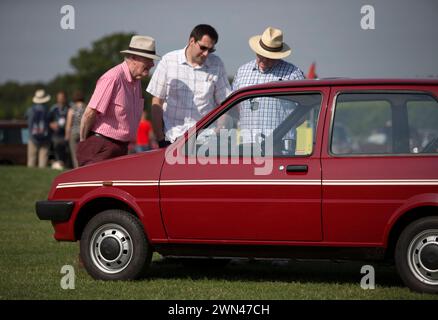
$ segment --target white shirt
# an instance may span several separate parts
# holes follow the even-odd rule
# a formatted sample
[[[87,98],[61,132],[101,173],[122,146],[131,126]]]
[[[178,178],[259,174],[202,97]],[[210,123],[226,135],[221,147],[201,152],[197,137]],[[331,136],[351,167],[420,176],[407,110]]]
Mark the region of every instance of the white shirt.
[[[214,54],[210,54],[203,65],[194,67],[188,63],[185,54],[186,47],[184,49],[173,51],[163,56],[152,77],[146,90],[148,92],[154,96],[164,100],[163,109],[164,131],[166,140],[173,142],[182,135],[199,120],[205,115],[221,103],[231,92],[224,65],[220,58]]]

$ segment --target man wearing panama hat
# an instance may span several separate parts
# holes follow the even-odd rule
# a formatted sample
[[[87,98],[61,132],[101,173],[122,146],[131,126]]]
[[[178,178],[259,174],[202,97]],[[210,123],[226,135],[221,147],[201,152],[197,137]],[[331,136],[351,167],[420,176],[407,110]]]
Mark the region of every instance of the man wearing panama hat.
[[[47,105],[51,98],[51,96],[46,93],[44,89],[37,89],[32,100],[33,104],[27,111],[25,115],[28,122],[29,136],[27,151],[27,167],[34,167],[38,164],[39,169],[47,166],[50,145],[49,116],[49,109]]]
[[[77,147],[77,153],[78,165],[81,166],[127,154],[129,141],[134,141],[144,106],[140,80],[148,75],[150,70],[154,65],[153,60],[160,60],[155,50],[155,40],[148,36],[132,36],[128,50],[121,51],[125,56],[124,62],[107,71],[98,81],[94,92],[81,120],[80,135],[80,141]]]
[[[233,91],[247,86],[265,83],[275,81],[298,80],[304,79],[304,74],[297,66],[283,60],[291,54],[292,50],[283,40],[283,33],[279,28],[267,27],[262,35],[253,36],[249,40],[249,46],[256,54],[256,59],[249,62],[239,68],[234,78],[232,86]],[[249,102],[241,103],[239,110],[240,112],[240,125],[242,129],[250,129],[257,128],[262,130],[268,130],[273,129],[284,119],[283,114],[284,109],[279,99],[265,98],[256,103],[262,107],[255,108]]]
[[[262,34],[254,36],[249,39],[249,46],[256,54],[256,59],[244,65],[239,68],[233,82],[233,91],[246,86],[264,83],[273,81],[292,80],[297,80],[304,79],[304,73],[296,66],[283,60],[291,54],[292,50],[283,40],[283,31],[269,26]]]

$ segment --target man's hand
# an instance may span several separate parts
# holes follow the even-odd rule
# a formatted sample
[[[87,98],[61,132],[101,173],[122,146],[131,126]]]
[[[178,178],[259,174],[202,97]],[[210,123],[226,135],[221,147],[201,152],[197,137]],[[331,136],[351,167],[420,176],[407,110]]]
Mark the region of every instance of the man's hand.
[[[55,121],[49,123],[49,128],[50,126],[51,130],[56,131],[59,129],[59,126],[57,122]]]
[[[81,120],[80,133],[80,141],[84,141],[87,137],[96,119],[97,111],[93,109],[91,109],[88,105],[83,115]]]
[[[163,108],[164,100],[153,96],[152,101],[151,112],[152,120],[152,125],[156,139],[160,146],[160,141],[164,141],[163,122]]]

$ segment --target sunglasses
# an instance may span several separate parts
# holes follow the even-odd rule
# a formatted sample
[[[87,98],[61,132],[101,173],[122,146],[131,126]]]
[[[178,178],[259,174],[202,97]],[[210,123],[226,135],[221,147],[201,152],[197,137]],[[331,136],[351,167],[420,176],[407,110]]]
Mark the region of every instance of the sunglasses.
[[[216,49],[215,48],[211,48],[204,46],[199,43],[199,41],[195,42],[197,43],[201,51],[206,52],[204,51],[209,51],[207,52],[212,53],[216,51]]]

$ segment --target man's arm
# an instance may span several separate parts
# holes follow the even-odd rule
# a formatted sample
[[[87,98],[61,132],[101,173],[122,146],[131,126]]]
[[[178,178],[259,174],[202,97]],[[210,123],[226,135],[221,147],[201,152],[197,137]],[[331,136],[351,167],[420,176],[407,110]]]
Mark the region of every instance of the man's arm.
[[[65,140],[69,140],[71,136],[72,127],[73,117],[73,112],[72,108],[69,108],[67,115],[67,118],[65,128]]]
[[[148,93],[152,95],[151,118],[152,126],[155,136],[157,142],[160,148],[166,147],[168,144],[165,143],[165,137],[163,125],[163,108],[164,102],[166,98],[167,86],[167,55],[165,55],[159,63],[156,68],[154,72],[146,90]]]
[[[80,131],[80,141],[84,141],[87,137],[95,121],[97,113],[97,111],[87,106],[87,107],[83,115],[81,120]]]
[[[153,129],[157,142],[163,141],[165,137],[163,129],[163,108],[164,100],[156,97],[154,96],[152,99],[151,116],[152,114],[152,125]]]

